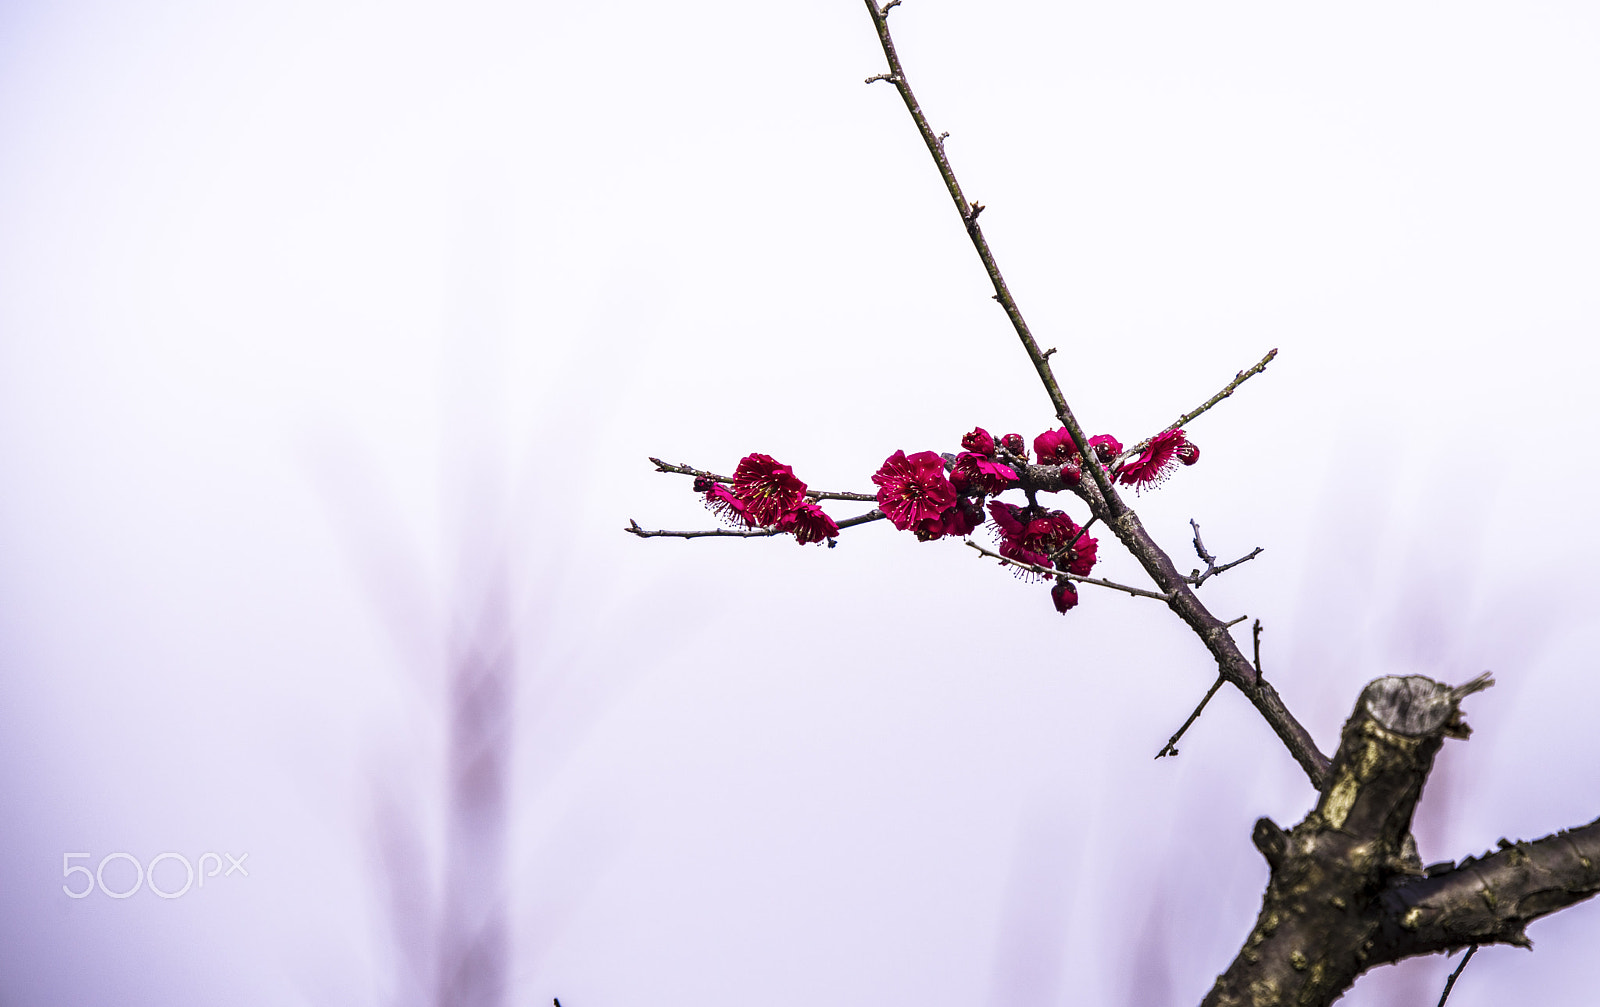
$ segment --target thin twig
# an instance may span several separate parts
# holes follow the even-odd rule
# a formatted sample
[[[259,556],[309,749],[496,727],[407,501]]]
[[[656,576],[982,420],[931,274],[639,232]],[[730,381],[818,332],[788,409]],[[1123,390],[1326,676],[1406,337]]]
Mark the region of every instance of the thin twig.
[[[731,537],[742,538],[769,537],[787,533],[774,528],[734,529],[724,528],[683,531],[648,529],[639,526],[635,520],[630,519],[629,526],[624,530],[641,538],[668,537],[686,539],[708,537]]]
[[[1262,372],[1275,357],[1278,351],[1275,347],[1267,353],[1259,362],[1247,370],[1239,372],[1223,389],[1196,409],[1184,415],[1164,429],[1169,430],[1181,428],[1228,397],[1243,383],[1251,377]]]
[[[668,463],[652,456],[648,460],[655,464],[657,472],[690,475],[726,484],[733,482],[732,478],[686,465]],[[808,499],[819,500],[837,500],[863,502],[874,502],[877,498],[876,494],[847,491],[829,491],[808,489],[805,494]]]
[[[1215,558],[1204,547],[1197,521],[1191,517],[1189,522],[1193,531],[1193,545],[1199,558],[1207,564],[1204,572],[1196,571],[1191,574],[1190,582],[1197,587],[1215,570]]]
[[[1472,944],[1468,949],[1461,962],[1447,980],[1437,1007],[1445,1007],[1446,1002],[1458,978],[1479,947],[1477,944]]]
[[[988,549],[968,539],[965,544],[979,552],[983,556],[998,560],[1002,565],[1051,578],[1065,578],[1073,581],[1095,585],[1161,601],[1168,601],[1167,596],[1159,593],[1097,578],[1073,574],[1027,562],[1009,558]]]
[[[1273,359],[1278,351],[1275,347],[1264,358],[1251,368],[1237,373],[1234,379],[1219,392],[1199,407],[1185,414],[1173,423],[1163,428],[1162,433],[1186,426],[1188,423],[1228,397],[1245,381],[1252,376],[1262,372],[1267,364]],[[1150,442],[1152,438],[1146,438],[1127,448],[1111,463],[1113,467],[1139,454]]]
[[[1069,549],[1076,547],[1077,543],[1086,535],[1091,526],[1095,524],[1098,519],[1097,515],[1092,515],[1080,528],[1078,532],[1073,539],[1068,545]]]
[[[686,465],[669,463],[653,456],[647,456],[649,461],[656,466],[656,472],[681,474],[706,478],[716,482],[728,483],[732,481],[731,477],[718,474]]]
[[[880,510],[876,509],[836,523],[836,527],[841,530],[862,525],[876,521],[885,519],[886,515]]]
[[[1216,576],[1255,558],[1263,552],[1263,547],[1256,547],[1254,550],[1238,559],[1217,567],[1211,572],[1210,576]]]
[[[772,528],[733,529],[725,528],[685,531],[646,529],[638,525],[635,520],[630,519],[629,526],[623,530],[642,538],[665,537],[681,538],[728,537],[748,538],[773,536],[790,533],[789,531]],[[879,510],[875,509],[866,513],[836,523],[836,527],[841,530],[884,519],[885,515]]]
[[[1057,417],[1079,445],[1087,444],[1087,438],[1064,397],[1046,356],[1033,336],[1010,291],[977,222],[984,208],[981,203],[969,203],[946,156],[942,139],[933,130],[914,96],[896,52],[886,18],[888,7],[880,9],[875,0],[865,0],[891,72],[867,80],[887,80],[896,88],[913,119],[936,165],[995,291],[994,298],[1003,308],[1048,394]],[[1105,473],[1091,465],[1092,475],[1104,499],[1119,503]]]
[[[1179,754],[1175,746],[1187,730],[1199,717],[1208,703],[1225,681],[1225,675],[1219,674],[1217,679],[1185,722],[1156,755],[1156,760],[1165,756],[1175,756]]]
[[[1198,524],[1193,518],[1189,520],[1194,533],[1193,544],[1200,559],[1207,564],[1205,571],[1194,570],[1186,579],[1188,583],[1197,588],[1212,576],[1218,575],[1258,556],[1263,550],[1260,546],[1248,554],[1232,562],[1219,566],[1216,563],[1215,557],[1206,550],[1202,541]]]
[[[1254,665],[1258,679],[1264,678],[1264,673],[1262,669],[1260,648],[1261,644],[1261,636],[1263,629],[1261,622],[1258,618],[1253,624],[1252,628],[1254,652]]]

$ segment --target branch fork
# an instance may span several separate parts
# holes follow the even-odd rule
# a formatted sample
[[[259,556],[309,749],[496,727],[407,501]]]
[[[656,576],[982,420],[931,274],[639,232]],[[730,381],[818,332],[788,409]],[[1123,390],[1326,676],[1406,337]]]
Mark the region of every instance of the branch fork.
[[[1385,677],[1367,685],[1345,727],[1315,809],[1290,831],[1263,817],[1251,835],[1272,873],[1257,922],[1236,960],[1217,981],[1202,1007],[1278,1007],[1331,1003],[1367,969],[1413,956],[1491,943],[1528,944],[1524,928],[1529,921],[1600,892],[1600,821],[1530,843],[1513,844],[1476,862],[1423,868],[1411,830],[1413,812],[1444,738],[1465,738],[1470,732],[1460,715],[1460,699],[1493,684],[1486,674],[1455,689],[1421,676]]]

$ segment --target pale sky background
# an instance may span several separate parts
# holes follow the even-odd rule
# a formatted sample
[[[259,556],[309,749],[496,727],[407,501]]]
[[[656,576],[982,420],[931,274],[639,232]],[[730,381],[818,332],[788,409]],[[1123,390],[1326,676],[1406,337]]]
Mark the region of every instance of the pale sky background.
[[[0,1004],[12,1005],[383,1005],[419,1002],[394,935],[378,840],[387,807],[422,837],[401,895],[427,901],[441,834],[443,653],[504,571],[517,665],[506,1004],[582,1006],[1195,1004],[1249,932],[1267,872],[1248,835],[1257,815],[1298,822],[1315,796],[1247,702],[1224,690],[1172,760],[1150,759],[1213,679],[1200,644],[1158,604],[1089,590],[1073,614],[952,542],[922,545],[882,524],[846,533],[835,551],[783,541],[637,541],[621,528],[709,526],[685,479],[652,474],[647,454],[728,472],[749,451],[774,454],[815,487],[862,490],[891,451],[950,450],[973,425],[1034,436],[1051,415],[893,90],[862,3],[142,3],[0,3]],[[1262,618],[1267,673],[1326,750],[1369,678],[1414,671],[1457,683],[1492,668],[1500,686],[1466,703],[1475,737],[1446,746],[1417,821],[1424,860],[1451,859],[1592,820],[1600,810],[1597,442],[1590,432],[1600,313],[1600,11],[1586,2],[1083,4],[908,1],[892,15],[901,54],[1021,303],[1085,426],[1133,441],[1162,426],[1277,346],[1277,362],[1189,431],[1204,459],[1139,501],[1146,523],[1187,570],[1189,517],[1219,555],[1264,554],[1202,589],[1214,612]],[[1600,981],[1592,903],[1533,926],[1536,950],[1485,949],[1450,1003],[1588,1003]],[[65,895],[62,855],[247,853],[247,869],[173,899]],[[1433,1003],[1453,962],[1436,957],[1374,972],[1345,1003]],[[1138,582],[1133,562],[1104,540],[1101,571]]]

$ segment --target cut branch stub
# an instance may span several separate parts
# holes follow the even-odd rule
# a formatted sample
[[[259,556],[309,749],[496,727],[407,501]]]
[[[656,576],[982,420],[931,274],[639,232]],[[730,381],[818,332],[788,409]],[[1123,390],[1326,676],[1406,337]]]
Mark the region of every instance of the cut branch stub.
[[[1368,968],[1419,955],[1499,942],[1527,947],[1526,923],[1600,893],[1600,821],[1531,842],[1500,842],[1500,852],[1423,869],[1410,829],[1418,797],[1444,738],[1468,735],[1459,710],[1460,699],[1493,684],[1487,673],[1455,689],[1420,676],[1383,678],[1367,685],[1344,729],[1315,810],[1287,833],[1266,817],[1257,821],[1251,838],[1269,864],[1271,877],[1258,920],[1239,955],[1206,997],[1205,1005],[1322,1007],[1333,1002]]]
[[[1385,917],[1376,897],[1394,882],[1424,875],[1410,831],[1413,812],[1443,737],[1463,734],[1458,702],[1470,689],[1454,689],[1423,677],[1390,677],[1368,684],[1345,726],[1315,809],[1288,834],[1266,819],[1258,820],[1252,837],[1271,867],[1271,878],[1258,920],[1242,951],[1206,998],[1207,1005],[1305,1005],[1330,1003],[1372,964]]]

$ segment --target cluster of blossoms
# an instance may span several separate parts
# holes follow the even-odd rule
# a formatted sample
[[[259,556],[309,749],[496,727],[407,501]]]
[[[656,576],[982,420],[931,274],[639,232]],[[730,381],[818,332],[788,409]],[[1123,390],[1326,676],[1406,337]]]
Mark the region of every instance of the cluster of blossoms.
[[[1199,460],[1199,448],[1188,441],[1184,429],[1170,429],[1159,434],[1138,446],[1139,456],[1115,465],[1110,472],[1117,482],[1135,487],[1136,492],[1161,484],[1180,465],[1192,465]],[[1063,479],[1070,486],[1081,481],[1083,459],[1068,431],[1062,428],[1045,432],[1034,439],[1034,451],[1040,465],[1060,465]],[[1088,438],[1091,451],[1102,465],[1110,465],[1124,453],[1122,444],[1112,435],[1099,435]]]
[[[895,451],[873,476],[879,510],[897,529],[911,532],[921,541],[968,536],[988,519],[1001,556],[1018,564],[1022,576],[1053,579],[1052,601],[1063,614],[1077,604],[1077,592],[1072,577],[1087,577],[1096,563],[1098,542],[1064,512],[1039,505],[1030,489],[1026,507],[990,498],[1022,484],[1016,468],[1029,462],[1024,437],[1013,432],[997,439],[980,427],[961,438],[961,454]],[[761,453],[744,457],[728,484],[702,475],[694,484],[712,511],[735,528],[761,528],[790,533],[802,544],[837,538],[839,526],[808,498],[806,484],[794,476],[792,469]],[[1038,465],[1056,467],[1068,487],[1080,483],[1086,463],[1100,466],[1113,479],[1138,491],[1161,484],[1180,465],[1194,465],[1200,454],[1181,428],[1164,431],[1126,453],[1117,438],[1103,434],[1088,439],[1088,453],[1083,453],[1065,428],[1046,431],[1033,439],[1033,455]]]
[[[1119,482],[1134,486],[1137,490],[1161,484],[1179,465],[1188,466],[1195,464],[1199,458],[1199,448],[1187,440],[1183,429],[1172,429],[1160,433],[1144,444],[1138,457],[1120,465],[1116,473]],[[1091,445],[1097,439],[1091,437]]]
[[[872,479],[879,487],[877,498],[880,509],[898,529],[911,531],[924,542],[950,535],[966,536],[984,522],[985,500],[1019,484],[1016,469],[1001,458],[1026,463],[1022,436],[1010,433],[997,440],[980,426],[961,438],[962,453],[948,459],[929,450],[907,456],[902,450],[889,457]],[[1097,543],[1064,513],[1030,504],[1025,508],[993,499],[986,506],[1003,556],[1020,563],[1085,576],[1093,565]],[[1035,448],[1041,464],[1067,465],[1071,460],[1052,433],[1035,440]],[[1076,602],[1076,588],[1062,575],[1053,593],[1057,608],[1064,612]],[[1075,468],[1067,478],[1075,482],[1082,468]]]
[[[838,526],[817,504],[806,499],[807,485],[794,476],[792,469],[763,454],[750,454],[740,461],[730,485],[702,476],[695,479],[695,491],[705,493],[706,506],[731,526],[739,528],[766,528],[793,534],[799,544],[828,540],[831,547],[838,534]]]

